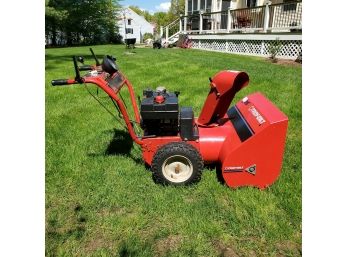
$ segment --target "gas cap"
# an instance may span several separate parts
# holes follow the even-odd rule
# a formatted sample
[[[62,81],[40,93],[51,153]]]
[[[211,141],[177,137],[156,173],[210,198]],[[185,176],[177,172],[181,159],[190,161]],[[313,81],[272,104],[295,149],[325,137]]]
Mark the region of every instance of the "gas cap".
[[[157,95],[154,100],[155,100],[156,103],[160,104],[164,102],[165,100],[164,96],[162,95]]]

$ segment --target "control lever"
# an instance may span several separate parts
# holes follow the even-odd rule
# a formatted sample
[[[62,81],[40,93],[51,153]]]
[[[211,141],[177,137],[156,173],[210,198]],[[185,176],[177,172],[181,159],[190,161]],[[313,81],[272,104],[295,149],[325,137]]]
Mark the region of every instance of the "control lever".
[[[91,48],[90,47],[90,52],[91,52],[93,57],[94,57],[96,64],[96,66],[100,66],[101,65],[99,61],[94,53],[93,49]]]

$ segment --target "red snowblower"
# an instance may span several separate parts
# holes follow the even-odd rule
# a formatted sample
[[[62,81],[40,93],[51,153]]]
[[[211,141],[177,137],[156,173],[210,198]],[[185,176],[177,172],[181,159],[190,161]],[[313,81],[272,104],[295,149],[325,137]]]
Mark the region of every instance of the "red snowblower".
[[[288,119],[273,103],[260,93],[254,93],[245,97],[234,105],[229,107],[236,93],[249,84],[249,78],[246,72],[226,70],[219,72],[209,79],[209,92],[199,117],[195,117],[192,107],[179,107],[179,92],[170,92],[164,87],[144,90],[139,112],[132,85],[119,69],[116,63],[116,59],[108,55],[103,58],[101,65],[90,48],[97,65],[88,65],[78,66],[78,60],[83,63],[83,58],[74,56],[73,60],[76,76],[72,79],[61,79],[52,81],[53,86],[89,83],[94,84],[103,90],[111,98],[124,121],[132,140],[141,147],[144,162],[151,167],[154,181],[165,185],[187,185],[195,183],[200,180],[204,165],[213,164],[227,185],[233,188],[244,186],[253,186],[262,189],[274,183],[280,174],[286,138]],[[134,119],[133,121],[120,94],[120,89],[128,89],[131,102]],[[140,126],[143,132],[138,136],[135,131],[135,126]],[[81,70],[88,71],[84,76],[79,75]]]

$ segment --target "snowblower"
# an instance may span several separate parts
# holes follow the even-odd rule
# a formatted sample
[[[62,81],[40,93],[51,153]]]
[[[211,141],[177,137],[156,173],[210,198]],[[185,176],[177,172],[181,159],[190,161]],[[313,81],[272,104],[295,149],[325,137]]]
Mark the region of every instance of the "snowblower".
[[[94,84],[105,92],[115,104],[116,109],[120,112],[132,140],[141,147],[143,161],[151,167],[154,181],[166,185],[187,185],[195,183],[200,180],[204,165],[213,164],[229,187],[253,186],[262,189],[274,183],[280,174],[285,145],[288,119],[272,102],[259,92],[248,95],[234,105],[230,107],[231,102],[237,93],[248,84],[249,80],[247,73],[239,71],[225,70],[219,72],[209,79],[209,91],[201,112],[199,116],[195,117],[192,107],[179,107],[179,92],[171,92],[164,87],[144,90],[142,99],[138,108],[132,84],[119,69],[116,63],[116,59],[108,55],[104,57],[101,65],[90,48],[97,65],[88,65],[78,66],[78,60],[83,62],[83,58],[74,56],[73,60],[76,76],[71,79],[52,80],[52,86],[58,86],[88,83]],[[134,119],[133,121],[123,99],[119,94],[123,88],[128,89],[130,98]],[[135,126],[141,126],[142,134],[136,134]],[[84,76],[79,75],[81,70],[88,71]]]

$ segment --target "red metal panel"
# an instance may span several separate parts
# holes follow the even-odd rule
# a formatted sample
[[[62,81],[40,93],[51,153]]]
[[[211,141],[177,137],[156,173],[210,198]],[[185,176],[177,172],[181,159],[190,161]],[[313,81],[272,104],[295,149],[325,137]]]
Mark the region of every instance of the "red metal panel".
[[[173,142],[180,142],[182,141],[181,137],[177,136],[166,136],[168,137],[164,137],[146,138],[142,139],[143,144],[140,146],[142,147],[143,159],[148,165],[151,165],[152,161],[154,155],[160,147],[166,144]],[[193,146],[200,152],[199,144],[198,141],[187,141],[187,143],[192,145]]]
[[[250,138],[229,154],[222,163],[222,174],[225,181],[228,186],[233,187],[248,186],[246,185],[255,186],[260,188],[264,188],[274,183],[280,174],[285,143],[287,122],[283,122],[272,124],[266,129]],[[255,165],[256,169],[255,175],[247,171],[246,169]]]
[[[199,143],[201,154],[203,158],[205,163],[217,162],[219,159],[220,152],[223,151],[223,146],[226,140],[231,140],[231,137],[237,141],[233,143],[240,142],[240,141],[229,119],[226,123],[221,126],[213,127],[199,127]],[[228,148],[231,149],[234,144],[229,144]]]
[[[283,156],[284,152],[288,119],[282,112],[260,93],[256,93],[248,96],[248,102],[243,103],[243,101],[238,102],[237,106],[240,112],[248,123],[252,128],[255,134],[242,143],[233,142],[232,137],[227,139],[223,146],[220,156],[220,160],[222,164],[222,174],[227,185],[231,187],[236,187],[249,185],[264,188],[272,184],[279,176],[281,169]],[[255,172],[250,172],[249,167],[255,167]],[[227,147],[231,144],[231,148]]]
[[[215,75],[212,79],[210,84],[211,88],[200,115],[198,119],[198,124],[207,125],[215,121],[216,119],[224,117],[228,108],[237,92],[248,84],[249,78],[247,74],[243,72],[235,71],[221,71]]]

